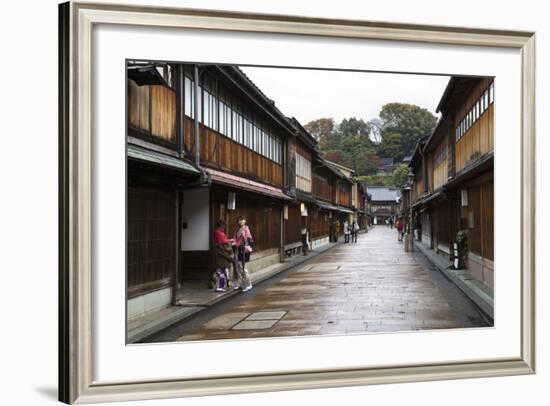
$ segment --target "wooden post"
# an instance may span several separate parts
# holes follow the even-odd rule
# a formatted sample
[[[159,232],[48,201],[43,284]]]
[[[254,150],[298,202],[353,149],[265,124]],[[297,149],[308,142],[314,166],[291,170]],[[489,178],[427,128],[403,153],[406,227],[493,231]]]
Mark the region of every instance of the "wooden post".
[[[176,83],[176,101],[177,107],[176,124],[177,134],[176,134],[178,146],[178,153],[181,159],[184,155],[184,144],[185,112],[184,99],[185,101],[184,87],[185,79],[184,74],[184,70],[182,65],[176,65],[176,73],[174,77],[177,78]]]
[[[280,213],[280,262],[284,262],[285,255],[284,250],[284,240],[285,232],[284,209],[285,203],[283,200]]]
[[[483,226],[484,217],[483,210],[483,183],[480,183],[479,188],[480,192],[479,193],[479,214],[478,219],[479,217],[480,240],[481,268],[482,281],[484,284],[486,280],[485,275],[485,269],[484,262],[485,254],[484,249]]]
[[[180,243],[180,226],[179,222],[180,200],[180,193],[177,189],[174,193],[175,193],[175,254],[173,271],[172,294],[172,304],[177,306],[178,296],[178,285],[179,265]]]

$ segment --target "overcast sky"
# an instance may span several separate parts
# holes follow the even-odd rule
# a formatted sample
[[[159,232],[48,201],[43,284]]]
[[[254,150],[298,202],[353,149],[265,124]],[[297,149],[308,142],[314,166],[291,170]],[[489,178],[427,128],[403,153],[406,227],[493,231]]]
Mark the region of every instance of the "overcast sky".
[[[277,68],[240,67],[250,78],[276,105],[285,115],[296,117],[303,125],[314,119],[325,117],[333,117],[338,123],[344,118],[355,117],[367,121],[378,117],[381,108],[385,103],[394,102],[415,104],[427,109],[434,114],[438,103],[448,81],[449,76],[437,76],[383,73],[354,72]]]

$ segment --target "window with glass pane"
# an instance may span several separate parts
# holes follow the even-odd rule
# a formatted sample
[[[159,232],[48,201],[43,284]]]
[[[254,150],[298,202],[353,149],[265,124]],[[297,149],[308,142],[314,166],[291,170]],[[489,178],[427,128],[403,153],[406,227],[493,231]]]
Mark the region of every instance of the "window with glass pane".
[[[201,99],[202,95],[202,87],[198,85],[199,104],[198,107],[198,118],[199,122],[202,122],[202,103]],[[195,112],[195,109],[194,110]]]
[[[218,116],[217,101],[216,97],[212,94],[210,95],[211,101],[210,105],[211,111],[211,118],[212,116],[211,122],[212,128],[217,131],[218,131]]]
[[[233,108],[231,109],[232,115],[232,127],[231,138],[234,140],[238,139],[237,138],[237,113]]]
[[[218,101],[219,115],[219,124],[218,131],[222,134],[226,133],[225,132],[224,127],[224,114],[223,103],[220,101]]]
[[[210,126],[210,119],[209,100],[209,93],[205,91],[203,94],[203,108],[204,114],[203,121],[203,125]]]
[[[243,124],[243,118],[242,114],[239,113],[238,116],[238,125],[239,139],[239,143],[244,144]]]
[[[224,106],[225,108],[225,127],[226,131],[225,135],[230,138],[231,138],[231,110],[229,104],[226,103]]]
[[[251,150],[252,148],[252,124],[250,120],[247,120],[247,145]]]
[[[494,102],[494,83],[495,82],[491,83],[489,90],[489,102],[492,103]]]
[[[184,100],[185,108],[185,114],[193,118],[193,83],[188,77],[185,77],[184,85],[185,91],[185,96]]]

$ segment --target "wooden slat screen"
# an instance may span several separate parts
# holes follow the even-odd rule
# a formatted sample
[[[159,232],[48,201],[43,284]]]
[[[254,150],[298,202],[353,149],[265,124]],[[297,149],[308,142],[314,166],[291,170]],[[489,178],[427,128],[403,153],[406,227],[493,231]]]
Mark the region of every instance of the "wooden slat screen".
[[[320,238],[327,237],[329,234],[330,220],[327,211],[316,208],[312,208],[310,213],[308,213],[310,217],[310,227],[309,231],[310,235],[310,240]]]
[[[448,154],[447,139],[444,139],[438,147],[434,151],[432,155],[433,163],[433,184],[431,190],[436,190],[447,182],[448,178]]]
[[[418,200],[419,197],[423,195],[424,191],[423,177],[417,175],[414,180],[412,193],[413,197],[413,202],[417,200]]]
[[[256,198],[243,194],[237,192],[236,199],[236,210],[225,210],[227,226],[226,231],[231,239],[237,228],[237,221],[239,216],[244,216],[251,230],[254,240],[254,251],[258,252],[269,249],[276,249],[280,248],[281,238],[281,225],[282,203],[273,205],[270,201]],[[220,204],[226,204],[225,195],[221,195],[217,197],[217,207],[215,207],[215,213],[220,213]]]
[[[176,96],[174,91],[166,86],[156,85],[150,86],[151,92],[151,131],[152,135],[175,143],[176,130],[175,132],[176,122]]]
[[[488,108],[481,114],[477,120],[464,134],[456,143],[455,148],[455,163],[457,172],[464,168],[469,162],[486,153],[493,151],[494,145],[494,104],[489,104]],[[455,127],[460,123],[472,106],[480,97],[489,86],[492,80],[490,79],[482,79],[479,83],[470,93],[456,113],[455,118]]]
[[[150,86],[139,86],[132,80],[128,80],[128,117],[130,126],[148,132],[150,131],[149,114],[149,108],[150,104],[149,100],[150,94]]]
[[[351,185],[347,183],[341,182],[340,184],[339,182],[338,193],[338,202],[340,205],[347,206],[351,206]]]
[[[302,218],[300,209],[300,205],[292,204],[288,204],[288,220],[285,220],[285,236],[284,245],[299,242],[301,241],[301,230]]]
[[[318,197],[325,200],[330,201],[332,200],[332,185],[329,179],[320,176],[314,173],[313,176],[313,194]]]
[[[174,193],[158,190],[128,188],[128,241],[127,272],[129,296],[157,289],[170,283],[174,266],[175,250],[175,197]]]
[[[148,85],[138,86],[133,80],[128,80],[128,121],[129,125],[143,133],[174,143],[176,140],[176,99],[175,91],[165,86],[157,85]]]

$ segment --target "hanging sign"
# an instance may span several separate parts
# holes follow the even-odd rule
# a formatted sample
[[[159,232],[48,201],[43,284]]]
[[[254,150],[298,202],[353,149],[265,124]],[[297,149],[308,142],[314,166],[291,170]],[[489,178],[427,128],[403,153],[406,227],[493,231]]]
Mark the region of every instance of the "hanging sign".
[[[234,192],[228,192],[228,199],[227,206],[227,210],[235,210],[236,208],[236,193]]]

